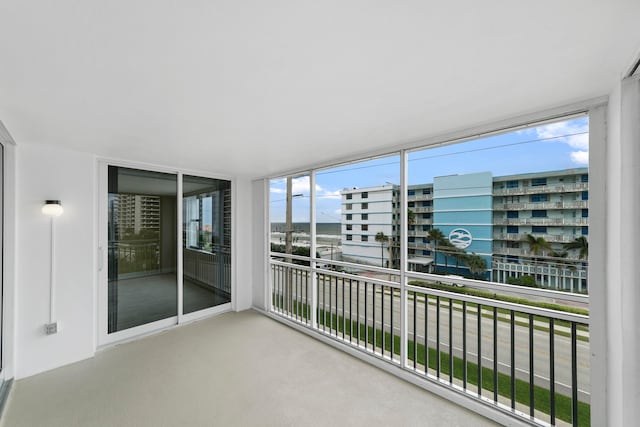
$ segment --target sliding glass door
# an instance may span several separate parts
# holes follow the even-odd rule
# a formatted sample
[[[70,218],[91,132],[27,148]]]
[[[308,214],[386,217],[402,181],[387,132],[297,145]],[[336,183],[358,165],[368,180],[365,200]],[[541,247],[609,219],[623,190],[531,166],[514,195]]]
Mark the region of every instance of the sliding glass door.
[[[177,316],[177,258],[176,247],[177,179],[177,175],[112,166],[108,166],[108,173],[108,332],[112,333],[159,320]]]
[[[183,313],[188,313],[230,302],[231,298],[231,188],[230,181],[190,176],[183,176]]]
[[[102,344],[174,325],[184,319],[190,320],[230,306],[231,296],[231,181],[104,164],[101,170],[106,189],[102,194],[106,203],[101,203],[101,246],[106,248],[106,268],[102,269],[101,303],[103,314],[101,340]]]

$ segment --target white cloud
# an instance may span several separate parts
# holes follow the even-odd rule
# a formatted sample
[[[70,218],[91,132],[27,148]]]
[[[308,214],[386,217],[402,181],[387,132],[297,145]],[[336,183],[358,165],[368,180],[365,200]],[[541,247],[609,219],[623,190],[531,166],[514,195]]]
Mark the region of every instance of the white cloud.
[[[341,209],[337,209],[333,212],[336,214],[339,215],[343,214],[342,213]]]
[[[553,123],[535,128],[538,138],[545,139],[555,138],[553,141],[565,143],[575,150],[569,154],[573,162],[579,165],[588,165],[588,159],[589,142],[588,131],[588,124],[584,121],[568,121]]]
[[[285,189],[278,188],[272,187],[271,186],[270,191],[271,193],[278,194],[283,194],[285,193]]]
[[[587,151],[575,151],[571,153],[571,158],[574,163],[587,166],[589,161],[589,152]]]

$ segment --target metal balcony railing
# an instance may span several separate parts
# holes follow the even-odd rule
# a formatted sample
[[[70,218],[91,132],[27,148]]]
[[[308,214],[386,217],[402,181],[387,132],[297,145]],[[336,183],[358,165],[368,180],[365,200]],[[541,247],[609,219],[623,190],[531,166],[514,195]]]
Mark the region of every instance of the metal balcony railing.
[[[576,184],[552,185],[536,186],[500,189],[493,189],[493,195],[495,196],[528,194],[551,193],[560,193],[571,192],[588,191],[588,183],[574,183]]]
[[[448,388],[530,423],[544,425],[584,425],[589,423],[590,394],[589,373],[589,316],[527,304],[524,300],[494,299],[462,292],[462,288],[427,285],[440,281],[455,283],[468,289],[485,288],[493,294],[504,288],[516,292],[518,287],[447,276],[391,270],[341,262],[328,263],[345,271],[328,270],[326,260],[292,256],[287,261],[282,258],[283,254],[271,254],[281,259],[271,259],[271,304],[270,311],[307,327],[318,333],[376,357],[435,384]],[[560,297],[586,306],[587,296],[527,288],[522,291],[532,299]],[[315,262],[323,262],[323,268],[315,268]]]

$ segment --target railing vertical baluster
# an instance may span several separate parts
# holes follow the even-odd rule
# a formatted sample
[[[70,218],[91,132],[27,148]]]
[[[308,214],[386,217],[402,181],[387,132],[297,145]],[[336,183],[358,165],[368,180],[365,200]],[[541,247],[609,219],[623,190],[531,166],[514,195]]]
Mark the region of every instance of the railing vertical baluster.
[[[349,332],[349,340],[350,344],[352,341],[353,333],[353,329],[352,310],[353,312],[352,305],[352,293],[353,295],[352,279],[349,279]]]
[[[365,280],[364,285],[364,305],[365,335],[365,349],[367,349],[369,344],[368,323],[368,284]]]
[[[497,345],[498,341],[497,336],[497,307],[493,307],[493,386],[494,402],[498,402],[498,364]]]
[[[550,317],[549,322],[549,347],[550,351],[549,356],[550,364],[549,368],[550,374],[550,409],[551,425],[555,425],[556,412],[555,403],[555,343],[554,334],[555,330],[554,319]]]
[[[395,289],[391,287],[390,302],[390,325],[391,347],[391,360],[393,360],[395,355],[394,348],[394,297]]]
[[[426,292],[424,295],[424,365],[425,375],[428,375],[429,363],[428,329],[429,309],[429,296]]]
[[[323,274],[322,287],[322,297],[323,317],[323,331],[327,332],[326,331],[326,274]]]
[[[342,285],[342,337],[344,340],[345,336],[346,323],[345,308],[345,280],[344,277],[341,281]]]
[[[462,341],[463,363],[463,388],[466,392],[467,386],[467,377],[468,373],[467,364],[467,308],[466,301],[462,301]]]
[[[329,314],[330,326],[329,330],[330,332],[330,336],[333,332],[333,281],[334,277],[329,277]],[[337,288],[336,290],[336,312],[337,310]],[[337,287],[337,279],[336,281],[336,289]],[[336,328],[337,329],[337,325]]]
[[[376,311],[375,307],[376,303],[376,285],[374,282],[372,285],[373,288],[372,293],[372,313],[373,319],[372,317],[373,327],[373,350],[374,354],[375,354],[377,346],[376,315]]]
[[[413,292],[413,344],[414,342],[413,349],[413,367],[415,371],[417,364],[417,340],[418,336],[417,331],[417,318],[416,314],[417,306],[417,292]]]
[[[357,334],[358,346],[360,346],[361,337],[360,316],[360,303],[359,305],[360,297],[360,284],[359,279],[356,283],[356,312]]]
[[[577,333],[576,322],[571,322],[571,356],[572,396],[572,422],[573,426],[578,426],[578,389],[577,366]]]
[[[515,314],[514,310],[510,310],[510,359],[511,363],[510,380],[510,385],[511,407],[513,409],[515,409]]]
[[[382,342],[381,347],[381,355],[384,356],[385,344],[385,335],[384,314],[384,305],[385,291],[385,287],[381,285],[381,327],[382,333],[381,338]]]
[[[453,359],[453,317],[452,312],[453,314],[453,300],[449,297],[449,381],[452,385],[453,381],[453,372],[454,368]]]
[[[481,325],[482,319],[482,305],[478,303],[477,308],[477,367],[478,395],[481,396],[482,394],[482,335],[481,331],[482,329]]]
[[[440,343],[440,297],[436,295],[436,363],[436,372],[437,378],[440,378],[441,366]]]
[[[530,409],[530,416],[534,417],[535,411],[535,379],[534,372],[535,374],[534,365],[534,318],[533,314],[529,314],[529,380],[529,389],[530,399],[529,403]]]

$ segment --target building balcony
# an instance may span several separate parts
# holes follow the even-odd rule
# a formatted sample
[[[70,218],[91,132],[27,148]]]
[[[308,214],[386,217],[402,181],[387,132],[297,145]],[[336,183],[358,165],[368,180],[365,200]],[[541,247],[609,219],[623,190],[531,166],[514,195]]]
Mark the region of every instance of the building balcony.
[[[407,196],[407,201],[418,201],[433,200],[433,195],[432,193],[430,194],[416,194],[411,196]]]
[[[271,260],[270,312],[306,332],[419,385],[430,385],[429,390],[454,391],[462,405],[481,404],[511,418],[499,422],[506,424],[526,423],[544,425],[584,424],[589,422],[590,386],[589,318],[585,315],[474,296],[428,287],[429,282],[444,282],[486,290],[492,293],[521,292],[531,300],[561,298],[579,305],[588,305],[587,296],[445,276],[385,269],[338,262],[334,266],[347,269],[348,273],[325,268],[320,269]],[[516,395],[515,390],[528,390]]]
[[[531,217],[527,218],[494,218],[494,225],[514,225],[521,226],[519,225],[546,226],[588,226],[588,218],[579,217],[573,218],[538,218]]]
[[[524,210],[547,209],[584,209],[588,208],[588,201],[562,201],[560,202],[549,202],[527,203],[498,203],[494,204],[494,210],[515,210],[519,211]]]
[[[569,243],[574,241],[577,236],[573,235],[564,235],[544,234],[540,234],[536,233],[535,235],[538,237],[543,237],[547,242],[554,243]],[[501,234],[495,234],[493,237],[494,240],[519,241],[524,241],[527,237],[527,233],[505,233]]]
[[[18,381],[4,412],[3,426],[122,426],[301,425],[422,425],[427,420],[435,425],[453,425],[496,426],[494,422],[387,373],[256,311],[246,311],[237,313],[228,313],[138,340],[106,349],[90,359]]]
[[[553,185],[549,185],[529,187],[524,187],[500,189],[493,189],[493,196],[505,196],[531,194],[552,193],[562,193],[575,192],[588,191],[588,183],[574,183],[576,184]]]
[[[415,207],[407,208],[413,211],[415,213],[429,213],[433,212],[433,208],[432,206],[430,207]]]

